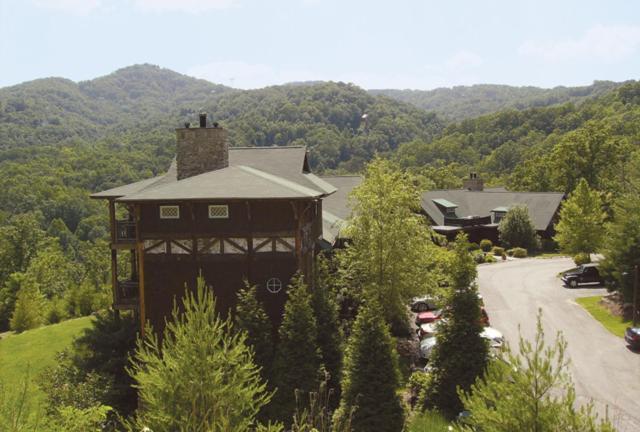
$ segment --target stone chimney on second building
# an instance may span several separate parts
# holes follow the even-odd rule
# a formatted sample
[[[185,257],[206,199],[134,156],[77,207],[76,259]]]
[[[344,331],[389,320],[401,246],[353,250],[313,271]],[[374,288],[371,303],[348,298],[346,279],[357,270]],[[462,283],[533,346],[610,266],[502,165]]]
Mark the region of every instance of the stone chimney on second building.
[[[469,178],[463,181],[463,189],[466,189],[470,191],[483,191],[484,183],[482,179],[478,177],[477,173],[471,172]]]
[[[207,127],[207,113],[200,113],[199,128],[192,128],[189,123],[185,123],[185,127],[176,129],[177,135],[177,176],[178,180],[183,179],[207,172],[227,167],[229,156],[226,130],[220,127],[215,122],[211,127]]]

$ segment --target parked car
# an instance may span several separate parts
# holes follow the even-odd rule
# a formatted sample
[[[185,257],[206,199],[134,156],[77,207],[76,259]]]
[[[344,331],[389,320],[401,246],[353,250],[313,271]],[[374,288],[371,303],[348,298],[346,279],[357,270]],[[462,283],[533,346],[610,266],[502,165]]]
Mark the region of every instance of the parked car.
[[[640,327],[628,327],[625,332],[625,340],[630,347],[634,349],[640,349]]]
[[[600,285],[604,282],[598,270],[597,264],[593,263],[580,265],[577,269],[565,272],[561,278],[565,285],[570,287],[575,288],[582,284],[594,284]]]
[[[494,328],[490,327],[485,327],[480,335],[484,339],[488,340],[491,348],[497,349],[501,348],[504,343],[504,338],[501,332]],[[428,360],[434,347],[437,345],[437,338],[435,332],[420,341],[420,354],[421,358]]]
[[[486,326],[480,336],[485,339],[489,341],[491,348],[501,348],[504,343],[504,338],[501,332],[494,328]]]
[[[416,313],[420,312],[431,311],[439,309],[439,307],[433,298],[429,296],[425,296],[421,297],[417,297],[412,300],[410,307],[411,311]]]
[[[421,358],[428,360],[429,359],[433,349],[435,347],[436,343],[436,338],[437,337],[433,336],[432,337],[428,337],[420,341],[420,354]]]
[[[416,314],[416,320],[415,322],[417,326],[421,326],[423,324],[434,322],[442,317],[442,310],[420,312]]]
[[[443,319],[439,319],[429,323],[421,324],[417,330],[417,333],[420,340],[425,339],[423,338],[435,336],[438,330],[439,325],[445,320]]]

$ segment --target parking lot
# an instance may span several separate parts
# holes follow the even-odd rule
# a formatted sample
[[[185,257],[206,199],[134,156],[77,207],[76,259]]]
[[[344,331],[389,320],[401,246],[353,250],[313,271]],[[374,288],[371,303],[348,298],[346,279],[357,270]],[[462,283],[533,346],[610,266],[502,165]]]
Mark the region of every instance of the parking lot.
[[[610,333],[595,320],[574,301],[576,297],[597,295],[607,292],[602,288],[582,288],[572,289],[564,288],[556,274],[575,266],[569,258],[548,259],[524,259],[479,266],[479,286],[492,326],[500,330],[513,348],[517,350],[519,326],[524,337],[532,340],[535,333],[535,321],[539,307],[543,312],[543,324],[548,344],[553,341],[557,332],[561,330],[568,343],[568,354],[571,360],[571,370],[579,401],[594,400],[598,412],[603,415],[607,411],[615,426],[621,431],[640,431],[640,355],[628,349],[623,340]]]

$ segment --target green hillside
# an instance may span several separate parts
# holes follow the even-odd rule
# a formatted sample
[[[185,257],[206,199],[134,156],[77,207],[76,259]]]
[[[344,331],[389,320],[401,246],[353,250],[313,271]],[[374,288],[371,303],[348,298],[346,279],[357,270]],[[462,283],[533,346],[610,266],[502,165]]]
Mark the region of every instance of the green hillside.
[[[84,317],[27,331],[18,335],[11,334],[3,336],[0,340],[0,381],[8,388],[18,388],[27,374],[34,384],[43,369],[54,364],[55,354],[70,346],[73,339],[81,334],[82,330],[89,327],[92,317]],[[40,390],[35,390],[39,400],[41,396]]]
[[[622,84],[608,81],[595,81],[591,86],[567,87],[561,86],[550,89],[527,86],[520,87],[503,85],[480,84],[471,86],[457,86],[450,88],[440,88],[426,91],[422,90],[404,90],[392,89],[370,90],[371,94],[384,95],[429,111],[434,111],[443,119],[449,121],[460,121],[510,108],[521,110],[536,107],[541,107],[571,102],[577,103],[590,98],[596,97],[616,88]]]

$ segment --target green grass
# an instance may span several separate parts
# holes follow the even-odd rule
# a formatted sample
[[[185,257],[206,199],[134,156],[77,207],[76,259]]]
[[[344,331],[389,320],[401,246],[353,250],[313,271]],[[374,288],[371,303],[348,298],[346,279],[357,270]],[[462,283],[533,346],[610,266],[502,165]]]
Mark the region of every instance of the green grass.
[[[442,415],[434,411],[424,411],[426,412],[416,414],[409,422],[407,432],[447,432],[450,424]]]
[[[595,296],[591,297],[576,298],[576,302],[582,306],[586,310],[610,332],[619,337],[624,337],[624,333],[626,329],[630,324],[630,321],[624,321],[621,317],[612,315],[606,308],[599,304],[599,302],[602,296]]]
[[[44,368],[54,364],[55,354],[70,346],[72,340],[90,325],[91,317],[83,317],[56,324],[42,327],[19,334],[9,334],[0,339],[0,381],[8,388],[17,388],[23,382],[25,374],[29,374],[30,381],[34,383]],[[43,396],[36,387],[32,385],[37,401],[41,400]]]

